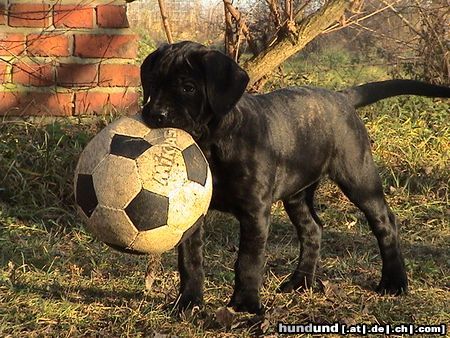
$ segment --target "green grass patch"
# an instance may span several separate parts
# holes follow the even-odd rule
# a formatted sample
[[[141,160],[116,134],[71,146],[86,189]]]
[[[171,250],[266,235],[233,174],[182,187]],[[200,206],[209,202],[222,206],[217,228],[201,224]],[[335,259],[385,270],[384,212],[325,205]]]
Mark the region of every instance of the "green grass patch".
[[[281,71],[274,73],[266,87],[272,89],[282,86],[292,86],[303,85],[318,86],[333,89],[339,89],[367,82],[387,79],[389,75],[387,68],[373,64],[373,60],[370,60],[368,56],[362,59],[355,58],[355,55],[341,48],[331,48],[318,53],[299,54],[294,56],[284,63]]]

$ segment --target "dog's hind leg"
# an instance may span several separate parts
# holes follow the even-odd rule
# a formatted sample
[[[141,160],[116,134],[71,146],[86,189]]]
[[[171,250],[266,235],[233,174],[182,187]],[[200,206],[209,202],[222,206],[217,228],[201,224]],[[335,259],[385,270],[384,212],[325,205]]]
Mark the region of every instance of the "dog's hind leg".
[[[300,251],[298,265],[288,280],[282,283],[278,289],[282,292],[290,292],[294,290],[311,287],[313,282],[317,263],[320,255],[320,250],[322,230],[322,225],[314,209],[313,203],[314,193],[319,183],[315,183],[314,185],[288,199],[283,200],[284,207],[291,221],[295,225],[300,243]]]
[[[176,304],[180,311],[203,304],[204,267],[203,269],[203,253],[202,249],[203,241],[202,237],[203,233],[203,225],[199,225],[201,226],[188,238],[178,246],[178,267],[180,275],[180,293],[179,298]]]
[[[383,294],[387,293],[397,295],[407,291],[407,277],[399,242],[398,231],[394,215],[391,211],[385,199],[380,178],[378,174],[369,149],[368,144],[366,150],[359,152],[352,151],[351,147],[342,150],[338,167],[333,169],[332,179],[337,183],[344,193],[365,215],[372,231],[377,239],[382,260],[382,275],[377,291]]]

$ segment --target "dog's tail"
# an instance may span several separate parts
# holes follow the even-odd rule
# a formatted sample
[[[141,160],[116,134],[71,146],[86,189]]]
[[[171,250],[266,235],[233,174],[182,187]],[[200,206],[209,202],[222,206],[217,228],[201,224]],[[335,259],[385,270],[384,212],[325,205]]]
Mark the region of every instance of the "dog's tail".
[[[431,97],[437,97],[450,98],[450,87],[429,84],[424,82],[412,80],[386,80],[388,81],[374,82],[353,87],[340,91],[342,93],[346,95],[355,108],[362,107],[386,98],[401,95],[415,95]]]

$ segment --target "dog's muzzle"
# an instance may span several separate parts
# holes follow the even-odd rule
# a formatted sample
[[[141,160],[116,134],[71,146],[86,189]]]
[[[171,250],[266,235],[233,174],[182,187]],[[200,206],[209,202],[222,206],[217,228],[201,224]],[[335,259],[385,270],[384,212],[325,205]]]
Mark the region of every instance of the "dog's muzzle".
[[[144,109],[143,112],[143,118],[146,123],[151,127],[163,127],[166,122],[167,122],[168,118],[168,111],[166,110],[148,110]]]

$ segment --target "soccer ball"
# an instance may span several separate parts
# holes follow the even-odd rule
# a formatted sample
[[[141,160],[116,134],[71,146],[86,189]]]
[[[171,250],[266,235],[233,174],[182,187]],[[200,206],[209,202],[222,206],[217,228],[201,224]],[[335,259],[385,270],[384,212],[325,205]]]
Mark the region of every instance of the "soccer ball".
[[[210,169],[202,152],[189,134],[181,130],[172,128],[150,129],[142,121],[140,115],[132,117],[123,117],[108,125],[90,141],[80,156],[75,175],[74,186],[77,208],[85,222],[87,230],[99,240],[119,251],[137,254],[160,253],[175,247],[196,230],[203,220],[210,203],[212,192],[212,181]]]

